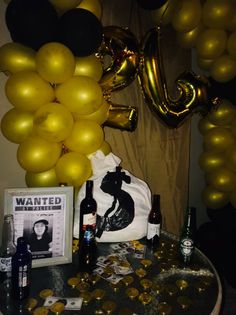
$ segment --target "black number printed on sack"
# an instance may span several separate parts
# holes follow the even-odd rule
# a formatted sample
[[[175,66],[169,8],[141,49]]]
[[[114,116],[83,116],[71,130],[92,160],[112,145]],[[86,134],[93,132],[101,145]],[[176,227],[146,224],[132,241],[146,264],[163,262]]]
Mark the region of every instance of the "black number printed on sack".
[[[107,172],[103,179],[100,187],[102,191],[111,195],[114,199],[110,208],[108,208],[103,216],[97,215],[97,231],[96,235],[99,239],[102,235],[103,231],[117,231],[125,228],[133,222],[135,209],[134,208],[134,202],[130,194],[125,191],[121,189],[123,180],[126,184],[131,184],[131,177],[125,174],[127,173],[121,171],[122,167],[117,166],[115,172]],[[110,217],[109,215],[113,212],[114,212]],[[115,210],[116,206],[118,208]]]

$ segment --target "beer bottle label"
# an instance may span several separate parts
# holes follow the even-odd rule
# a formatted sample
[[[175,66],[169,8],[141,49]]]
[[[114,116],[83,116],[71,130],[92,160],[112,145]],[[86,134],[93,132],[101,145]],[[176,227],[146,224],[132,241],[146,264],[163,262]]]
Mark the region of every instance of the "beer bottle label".
[[[156,235],[160,236],[160,224],[154,224],[148,223],[147,232],[147,239],[152,239]]]
[[[186,256],[190,256],[192,254],[194,247],[194,243],[192,239],[188,238],[184,238],[182,240],[181,239],[180,248],[182,255]]]
[[[0,272],[10,272],[11,270],[11,257],[0,257]]]

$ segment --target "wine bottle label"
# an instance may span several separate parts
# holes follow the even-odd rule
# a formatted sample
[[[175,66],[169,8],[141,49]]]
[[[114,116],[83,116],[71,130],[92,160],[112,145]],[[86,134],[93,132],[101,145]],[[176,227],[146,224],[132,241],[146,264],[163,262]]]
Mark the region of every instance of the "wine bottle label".
[[[0,272],[10,272],[11,270],[11,257],[0,257]]]
[[[190,256],[192,254],[194,247],[194,243],[192,239],[188,238],[183,238],[180,243],[180,250],[182,254],[182,255],[186,256]]]
[[[160,236],[160,224],[154,224],[148,223],[147,232],[147,239],[152,239],[156,235]]]
[[[28,273],[29,269],[27,265],[23,265],[25,266],[20,266],[19,269],[19,276],[18,280],[19,279],[18,283],[19,287],[26,287],[28,284]]]
[[[95,226],[96,224],[96,214],[90,213],[88,214],[83,215],[83,227],[87,226],[85,225],[90,225]]]

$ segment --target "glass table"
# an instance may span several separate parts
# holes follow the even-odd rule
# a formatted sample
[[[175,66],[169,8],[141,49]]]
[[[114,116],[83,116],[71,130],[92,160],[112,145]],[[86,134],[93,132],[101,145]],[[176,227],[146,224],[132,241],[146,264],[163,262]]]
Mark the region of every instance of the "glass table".
[[[193,264],[188,268],[184,268],[181,264],[178,257],[178,238],[169,233],[162,231],[160,245],[156,252],[151,252],[147,247],[144,254],[139,254],[129,247],[123,254],[123,274],[119,274],[120,280],[111,281],[102,274],[93,276],[80,272],[76,251],[73,255],[73,262],[69,264],[36,268],[32,269],[32,280],[30,292],[30,296],[37,304],[31,311],[28,305],[28,299],[21,303],[12,300],[2,283],[0,289],[0,311],[5,315],[29,314],[42,314],[45,297],[42,297],[42,292],[50,293],[62,299],[69,298],[83,297],[82,310],[65,310],[60,314],[103,314],[126,315],[132,314],[143,315],[161,314],[188,315],[215,315],[219,314],[221,305],[222,291],[220,280],[215,268],[203,253],[196,249]],[[98,243],[99,257],[108,257],[116,255],[117,246],[120,250],[120,243],[113,244],[107,243]],[[133,244],[145,250],[145,240]],[[106,266],[106,273],[115,271],[110,266]],[[126,273],[127,262],[130,271]],[[35,311],[39,307],[39,313]],[[53,314],[50,310],[49,314]]]

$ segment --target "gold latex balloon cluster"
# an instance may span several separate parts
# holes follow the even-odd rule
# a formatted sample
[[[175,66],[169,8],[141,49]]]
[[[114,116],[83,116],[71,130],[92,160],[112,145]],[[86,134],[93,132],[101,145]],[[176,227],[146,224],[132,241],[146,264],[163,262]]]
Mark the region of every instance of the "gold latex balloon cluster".
[[[5,91],[7,97],[13,107],[3,117],[1,121],[1,130],[4,136],[10,141],[18,144],[17,159],[20,165],[26,172],[25,178],[27,186],[57,186],[61,181],[79,188],[90,176],[92,171],[89,155],[100,149],[107,154],[112,150],[105,141],[102,124],[108,119],[110,106],[104,99],[102,89],[97,81],[101,76],[101,67],[96,66],[92,71],[88,67],[88,59],[94,61],[94,57],[100,63],[98,59],[94,56],[83,57],[80,61],[79,74],[82,70],[83,75],[78,74],[74,75],[78,63],[69,49],[60,43],[48,43],[44,45],[33,56],[32,51],[19,44],[10,43],[0,48],[0,53],[4,56],[1,66],[9,76],[6,82]]]
[[[205,172],[206,186],[202,194],[203,201],[206,206],[212,209],[218,209],[223,207],[230,202],[236,208],[236,134],[235,130],[236,120],[236,111],[235,106],[228,99],[222,99],[217,107],[200,120],[198,125],[200,133],[203,135],[203,151],[199,158],[199,164],[202,170]]]
[[[168,0],[165,6],[165,10],[162,8],[156,11],[162,11],[162,16],[156,12],[153,13],[154,20],[158,23],[166,22],[171,23],[177,33],[177,37],[180,45],[185,48],[194,48],[196,51],[198,66],[202,69],[208,71],[211,77],[218,82],[228,82],[236,76],[236,3],[232,0],[182,0],[177,2],[174,0]],[[176,10],[171,10],[174,4]]]

